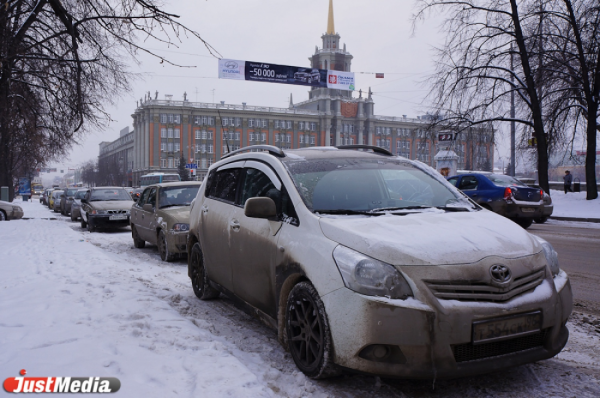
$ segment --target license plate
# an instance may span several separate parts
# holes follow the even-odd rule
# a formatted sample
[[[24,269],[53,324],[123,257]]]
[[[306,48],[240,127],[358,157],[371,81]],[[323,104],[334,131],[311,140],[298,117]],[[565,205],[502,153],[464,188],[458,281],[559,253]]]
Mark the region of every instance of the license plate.
[[[109,217],[109,220],[123,220],[127,219],[127,215],[114,215]]]
[[[522,210],[521,211],[525,213],[531,212],[535,212],[535,208],[525,207],[520,209]]]
[[[473,344],[480,344],[494,341],[498,341],[531,334],[535,334],[541,330],[542,320],[542,316],[541,312],[532,312],[534,313],[521,314],[508,317],[485,321],[473,322]]]

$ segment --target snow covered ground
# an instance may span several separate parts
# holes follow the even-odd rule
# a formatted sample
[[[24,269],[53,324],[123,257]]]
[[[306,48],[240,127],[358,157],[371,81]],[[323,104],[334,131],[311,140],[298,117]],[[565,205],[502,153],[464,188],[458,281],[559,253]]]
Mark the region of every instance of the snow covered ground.
[[[1,378],[16,377],[20,369],[26,369],[29,376],[95,376],[118,377],[122,388],[116,395],[127,397],[223,397],[299,397],[310,396],[377,397],[410,397],[414,396],[473,397],[596,397],[600,396],[600,319],[575,313],[568,324],[571,334],[567,347],[555,358],[484,376],[445,381],[409,381],[381,379],[370,376],[346,376],[318,382],[306,378],[295,366],[290,356],[278,344],[275,332],[240,311],[227,299],[204,302],[194,296],[189,280],[185,259],[166,264],[160,260],[155,246],[134,249],[129,228],[114,231],[89,233],[67,218],[51,212],[37,202],[22,203],[27,219],[0,223],[0,360]]]
[[[570,192],[566,194],[562,191],[556,190],[551,190],[550,194],[554,207],[552,216],[561,217],[584,218],[591,218],[600,219],[600,198],[593,200],[586,200],[586,192]]]

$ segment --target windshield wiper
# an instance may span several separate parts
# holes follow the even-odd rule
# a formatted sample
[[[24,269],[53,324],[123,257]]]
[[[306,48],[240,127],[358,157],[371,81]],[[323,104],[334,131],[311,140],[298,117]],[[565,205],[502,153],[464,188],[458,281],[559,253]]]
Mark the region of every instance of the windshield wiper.
[[[419,205],[417,206],[396,207],[390,207],[376,208],[369,211],[371,212],[394,211],[408,210],[423,209],[431,208],[432,206]]]
[[[373,213],[372,211],[361,211],[346,209],[336,209],[334,210],[313,210],[314,213],[330,214],[351,215],[361,215],[378,216],[382,214]]]

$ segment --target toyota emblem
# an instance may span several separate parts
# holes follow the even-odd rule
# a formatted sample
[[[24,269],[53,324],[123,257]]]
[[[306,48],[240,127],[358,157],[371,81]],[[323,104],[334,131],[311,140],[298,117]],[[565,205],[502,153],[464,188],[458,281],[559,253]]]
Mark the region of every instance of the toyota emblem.
[[[500,283],[505,283],[511,280],[511,272],[509,268],[505,266],[500,264],[496,264],[496,265],[491,266],[490,271],[491,276],[494,281]]]

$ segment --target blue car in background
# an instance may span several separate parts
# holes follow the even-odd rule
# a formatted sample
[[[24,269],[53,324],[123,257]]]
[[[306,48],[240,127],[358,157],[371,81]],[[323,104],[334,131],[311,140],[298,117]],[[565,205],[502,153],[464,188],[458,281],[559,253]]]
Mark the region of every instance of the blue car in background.
[[[481,206],[506,217],[512,220],[524,228],[528,228],[534,220],[544,217],[543,197],[544,193],[540,188],[533,188],[510,176],[491,173],[475,173],[471,172],[448,177],[447,180]]]

